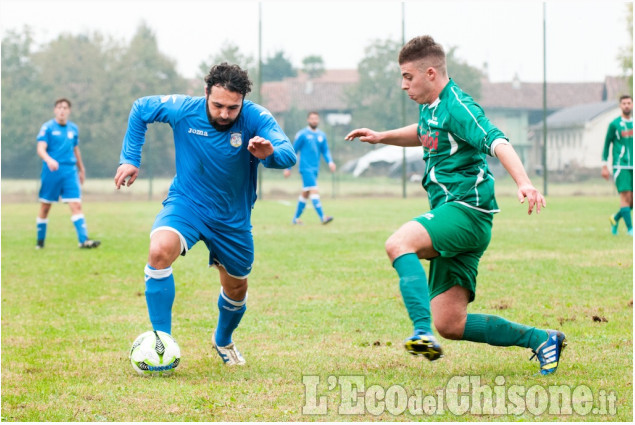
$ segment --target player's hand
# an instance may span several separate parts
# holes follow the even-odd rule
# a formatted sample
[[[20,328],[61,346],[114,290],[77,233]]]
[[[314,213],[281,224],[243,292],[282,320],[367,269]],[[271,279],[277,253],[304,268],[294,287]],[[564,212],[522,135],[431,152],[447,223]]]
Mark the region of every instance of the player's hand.
[[[82,169],[78,171],[78,176],[80,181],[80,185],[84,185],[83,184],[85,180],[85,171],[86,170]]]
[[[291,171],[289,169],[285,169],[283,172],[284,177],[287,178],[291,175]]]
[[[114,178],[116,189],[120,189],[121,185],[128,186],[132,185],[138,176],[139,172],[139,168],[131,164],[121,164],[118,168],[116,174]],[[127,184],[126,181],[127,177],[128,179]]]
[[[249,152],[256,157],[260,159],[264,159],[273,154],[274,150],[273,146],[271,142],[259,136],[256,136],[249,140],[248,147]]]
[[[354,140],[355,138],[359,138],[359,141],[373,144],[380,143],[379,133],[374,131],[367,128],[360,128],[362,129],[357,129],[350,132],[345,138],[345,140],[350,141]]]
[[[59,168],[59,162],[52,158],[50,158],[46,160],[47,168],[48,166],[49,170],[53,172],[58,170]]]
[[[332,162],[328,164],[329,166],[329,168],[331,172],[335,172],[336,170],[336,164],[333,162]]]
[[[535,206],[536,209],[536,213],[540,213],[541,208],[546,206],[546,201],[544,197],[534,186],[530,184],[524,185],[519,187],[517,192],[520,203],[524,203],[525,197],[528,201],[528,214],[531,215]]]
[[[609,180],[610,174],[607,166],[603,166],[601,171],[601,175],[604,179]]]

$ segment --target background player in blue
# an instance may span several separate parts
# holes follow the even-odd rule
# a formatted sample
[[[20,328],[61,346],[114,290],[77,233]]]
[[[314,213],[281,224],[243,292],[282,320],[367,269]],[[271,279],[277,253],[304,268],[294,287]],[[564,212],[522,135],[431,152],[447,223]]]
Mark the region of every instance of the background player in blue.
[[[66,98],[57,99],[54,105],[54,118],[43,124],[37,137],[37,153],[43,160],[41,175],[41,187],[39,192],[40,210],[36,220],[37,230],[37,238],[36,249],[44,248],[48,222],[48,217],[52,204],[56,202],[61,198],[63,202],[68,203],[72,214],[71,218],[76,230],[80,248],[95,248],[99,246],[100,241],[91,240],[87,234],[86,224],[81,202],[81,186],[85,178],[85,169],[83,164],[79,147],[79,132],[76,124],[68,120],[71,110],[71,102]]]
[[[295,165],[296,157],[290,142],[268,110],[245,99],[252,85],[246,72],[237,66],[223,63],[212,67],[205,79],[205,97],[192,97],[180,95],[152,96],[139,99],[132,105],[115,180],[117,190],[123,185],[130,186],[138,176],[142,149],[148,124],[154,122],[169,123],[174,132],[176,172],[161,212],[157,215],[151,232],[148,260],[145,270],[147,306],[153,329],[171,333],[171,312],[175,294],[175,286],[171,264],[181,255],[185,255],[199,239],[204,241],[209,251],[209,265],[219,269],[221,288],[218,299],[219,319],[211,341],[226,365],[241,365],[246,362],[231,339],[246,309],[247,293],[247,277],[251,270],[254,254],[250,217],[256,197],[257,169],[260,162],[268,168],[286,168]]]
[[[333,220],[333,216],[325,216],[322,207],[317,183],[320,161],[320,155],[322,155],[330,168],[331,172],[335,172],[336,166],[330,154],[325,133],[317,128],[319,124],[320,118],[318,112],[309,112],[307,120],[309,126],[297,132],[294,143],[294,148],[299,157],[299,170],[302,177],[303,185],[302,191],[299,197],[298,203],[295,215],[292,220],[292,224],[302,224],[300,217],[310,196],[313,205],[322,223],[327,224]],[[284,171],[284,177],[290,177],[290,168]]]

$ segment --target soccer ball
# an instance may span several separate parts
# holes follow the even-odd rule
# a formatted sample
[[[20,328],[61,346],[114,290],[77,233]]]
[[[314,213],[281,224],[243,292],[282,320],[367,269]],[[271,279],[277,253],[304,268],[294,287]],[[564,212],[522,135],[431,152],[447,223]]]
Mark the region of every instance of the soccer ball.
[[[180,362],[180,347],[172,336],[162,331],[147,331],[137,337],[132,345],[129,356],[133,368],[139,375],[146,376],[164,376],[171,375]]]

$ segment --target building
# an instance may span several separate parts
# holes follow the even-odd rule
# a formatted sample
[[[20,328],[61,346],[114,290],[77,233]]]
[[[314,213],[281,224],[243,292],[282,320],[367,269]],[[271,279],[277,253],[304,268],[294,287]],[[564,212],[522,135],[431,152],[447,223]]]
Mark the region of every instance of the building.
[[[543,82],[523,82],[516,78],[510,82],[491,82],[484,78],[481,87],[481,96],[477,100],[491,121],[507,135],[519,154],[527,170],[537,172],[541,170],[541,149],[539,145],[541,128],[537,125],[543,120]],[[263,103],[279,120],[284,127],[283,114],[294,108],[307,112],[311,110],[318,111],[328,121],[350,117],[354,112],[347,103],[344,94],[348,87],[359,82],[358,70],[343,70],[327,70],[322,76],[312,79],[301,71],[298,76],[281,81],[263,83],[262,92]],[[608,77],[602,82],[591,82],[571,83],[549,82],[546,87],[547,97],[546,115],[550,116],[560,110],[579,105],[597,105],[603,102],[617,101],[620,95],[628,92],[625,79],[618,77]],[[567,149],[555,150],[563,154],[551,165],[557,168],[559,164],[569,164],[569,166],[595,166],[591,158],[591,149],[589,145],[588,158],[583,161],[579,155],[567,160],[566,155],[575,153]],[[594,128],[597,118],[587,117],[590,121],[584,126],[587,130]],[[493,172],[497,174],[504,172],[492,163]],[[579,110],[592,111],[593,107],[588,106]],[[589,139],[584,138],[584,143],[589,143],[593,135],[589,134]]]
[[[601,167],[601,156],[607,129],[610,122],[621,114],[618,101],[609,101],[588,103],[564,108],[552,113],[547,119],[547,166],[550,173],[555,172],[556,176],[566,179],[586,175],[598,175]],[[531,162],[537,165],[535,171],[539,173],[542,169],[543,123],[539,123],[532,127],[534,136]]]

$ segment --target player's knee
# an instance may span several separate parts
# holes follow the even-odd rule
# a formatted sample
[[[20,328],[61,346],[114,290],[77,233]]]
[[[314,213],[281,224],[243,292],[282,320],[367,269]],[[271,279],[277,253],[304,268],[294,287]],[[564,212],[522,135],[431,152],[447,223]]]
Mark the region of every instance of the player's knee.
[[[155,240],[154,237],[150,245],[148,260],[149,265],[157,269],[163,269],[171,266],[171,265],[178,256],[180,252],[180,245],[175,245],[172,241],[165,239],[159,239]]]
[[[394,234],[388,238],[385,243],[385,249],[388,256],[392,261],[402,254],[403,249],[404,249],[403,245],[398,237]]]
[[[227,281],[223,282],[223,290],[227,296],[234,300],[243,300],[246,296],[248,287],[247,283],[247,279],[242,279],[240,280],[236,279],[232,279],[231,282]]]
[[[445,320],[436,320],[435,318],[434,323],[435,327],[440,336],[446,339],[455,340],[459,340],[462,338],[464,330],[464,326],[456,322]]]

